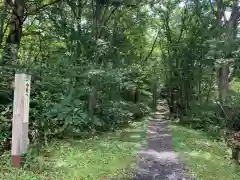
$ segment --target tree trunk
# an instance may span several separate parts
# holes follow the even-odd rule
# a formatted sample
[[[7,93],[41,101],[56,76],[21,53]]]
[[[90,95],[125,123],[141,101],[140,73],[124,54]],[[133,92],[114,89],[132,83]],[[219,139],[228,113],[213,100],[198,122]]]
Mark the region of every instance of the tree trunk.
[[[221,102],[225,100],[228,94],[229,88],[229,65],[228,63],[224,63],[219,69],[218,74],[218,95],[219,99]]]
[[[238,149],[232,147],[232,158],[238,165],[239,163],[239,153],[240,153]]]
[[[88,106],[88,110],[89,116],[92,120],[94,116],[94,110],[96,106],[96,95],[97,91],[95,87],[93,87],[93,89],[91,93],[89,95]]]
[[[210,80],[208,86],[207,94],[205,102],[208,103],[210,98],[211,91],[213,87],[214,83],[214,76],[215,78],[214,74],[215,76],[214,71],[211,75]]]
[[[24,19],[25,0],[15,0],[13,4],[10,5],[12,9],[11,20],[10,28],[8,36],[7,35],[6,45],[4,49],[3,58],[3,64],[11,64],[17,60],[18,51],[22,35],[22,27]]]
[[[6,23],[7,13],[7,9],[4,3],[4,6],[0,7],[0,49],[1,47],[1,43],[2,43],[5,31],[6,28],[4,28],[4,24]]]
[[[174,89],[172,87],[168,89],[170,90],[169,94],[170,96],[169,99],[170,99],[169,102],[170,113],[172,114],[176,114],[177,113],[176,102],[176,97]]]
[[[157,83],[155,79],[152,85],[152,104],[153,110],[156,110],[157,106]]]

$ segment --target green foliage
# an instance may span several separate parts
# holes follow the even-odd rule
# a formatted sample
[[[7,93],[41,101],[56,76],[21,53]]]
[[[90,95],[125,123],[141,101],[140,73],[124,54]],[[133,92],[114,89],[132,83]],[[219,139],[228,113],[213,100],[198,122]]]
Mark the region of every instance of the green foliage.
[[[204,104],[193,104],[188,112],[188,115],[183,117],[182,116],[181,124],[187,125],[188,126],[192,128],[202,130],[208,132],[210,136],[211,135],[217,137],[220,135],[221,126],[221,122],[225,119],[221,115],[222,112],[221,112],[218,104],[214,103],[208,103]]]
[[[94,19],[92,9],[94,9],[90,1],[78,1],[70,2],[60,1],[54,4],[47,6],[42,9],[43,2],[29,3],[26,11],[40,7],[40,10],[35,13],[30,14],[26,13],[27,18],[23,25],[23,31],[18,52],[18,59],[13,64],[17,66],[10,67],[3,65],[4,69],[0,69],[1,74],[11,71],[7,76],[0,76],[0,110],[1,114],[0,127],[0,147],[7,148],[11,139],[11,126],[12,110],[13,90],[10,83],[13,79],[13,72],[16,70],[26,72],[32,74],[32,83],[30,109],[30,132],[29,132],[31,144],[35,145],[45,143],[54,138],[63,138],[69,136],[78,136],[83,137],[109,130],[114,130],[123,124],[126,124],[145,115],[150,111],[151,99],[151,83],[150,81],[151,69],[147,68],[147,64],[142,65],[142,60],[149,54],[149,48],[145,46],[151,43],[146,37],[142,36],[147,30],[147,22],[150,22],[146,10],[136,6],[137,11],[130,8],[125,12],[124,8],[106,7],[101,13],[101,23],[97,26],[93,23]],[[8,31],[6,31],[0,47],[0,56],[5,51],[4,47],[10,42],[5,41],[8,35]],[[136,24],[142,23],[141,28]],[[12,12],[8,12],[9,18]],[[130,26],[134,31],[129,30]],[[7,18],[5,24],[9,21]],[[141,57],[139,61],[140,53]]]
[[[235,131],[240,131],[240,114],[239,110],[240,96],[238,93],[228,97],[228,104],[227,102],[224,109],[225,113],[226,121],[226,126],[228,130]]]

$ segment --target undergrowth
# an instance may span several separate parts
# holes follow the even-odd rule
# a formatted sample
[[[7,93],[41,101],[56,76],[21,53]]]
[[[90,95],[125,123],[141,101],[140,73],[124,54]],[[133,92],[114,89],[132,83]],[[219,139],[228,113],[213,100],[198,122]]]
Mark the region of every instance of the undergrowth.
[[[100,136],[95,136],[88,139],[84,139],[80,140],[76,139],[69,139],[61,141],[58,140],[50,144],[49,147],[44,147],[36,157],[35,151],[30,151],[26,158],[26,161],[22,169],[18,170],[12,169],[10,163],[10,152],[7,152],[0,156],[0,179],[9,180],[17,179],[20,180],[35,180],[39,179],[44,180],[77,180],[75,179],[84,180],[98,180],[105,177],[116,179],[119,178],[126,178],[131,176],[131,168],[134,166],[135,156],[141,145],[144,142],[146,134],[146,121],[131,123],[129,127],[125,129],[119,130],[113,133],[110,132]]]

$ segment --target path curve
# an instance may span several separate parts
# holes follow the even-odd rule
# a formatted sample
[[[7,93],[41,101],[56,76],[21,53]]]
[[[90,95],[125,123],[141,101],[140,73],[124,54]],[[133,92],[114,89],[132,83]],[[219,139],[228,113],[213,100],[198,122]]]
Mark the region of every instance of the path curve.
[[[172,138],[170,134],[168,129],[169,121],[169,111],[167,105],[165,101],[161,100],[157,108],[157,111],[153,113],[150,117],[148,127],[148,138],[146,144],[143,148],[143,150],[139,152],[138,160],[137,164],[138,164],[136,172],[137,172],[133,179],[134,180],[196,180],[196,179],[187,175],[187,171],[178,153],[173,151],[172,142]]]

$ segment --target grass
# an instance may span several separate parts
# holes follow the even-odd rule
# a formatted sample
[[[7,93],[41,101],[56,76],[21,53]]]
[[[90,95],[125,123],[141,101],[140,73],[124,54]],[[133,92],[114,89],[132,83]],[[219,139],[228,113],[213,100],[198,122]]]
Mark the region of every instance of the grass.
[[[79,140],[69,140],[53,142],[50,146],[43,149],[39,156],[27,161],[26,166],[19,170],[12,169],[10,163],[10,157],[8,152],[0,156],[0,179],[9,180],[83,180],[98,180],[104,177],[115,177],[124,176],[127,168],[129,170],[134,163],[135,156],[141,145],[144,141],[146,134],[146,121],[133,123],[132,122],[131,126],[125,129],[119,130],[113,133],[108,133],[101,136],[96,136],[89,139]]]
[[[203,132],[190,129],[180,126],[172,124],[170,128],[173,136],[173,142],[175,151],[180,152],[184,158],[186,164],[192,173],[196,176],[198,180],[240,180],[240,167],[234,164],[230,159],[230,151],[223,142],[219,142],[208,136]]]

